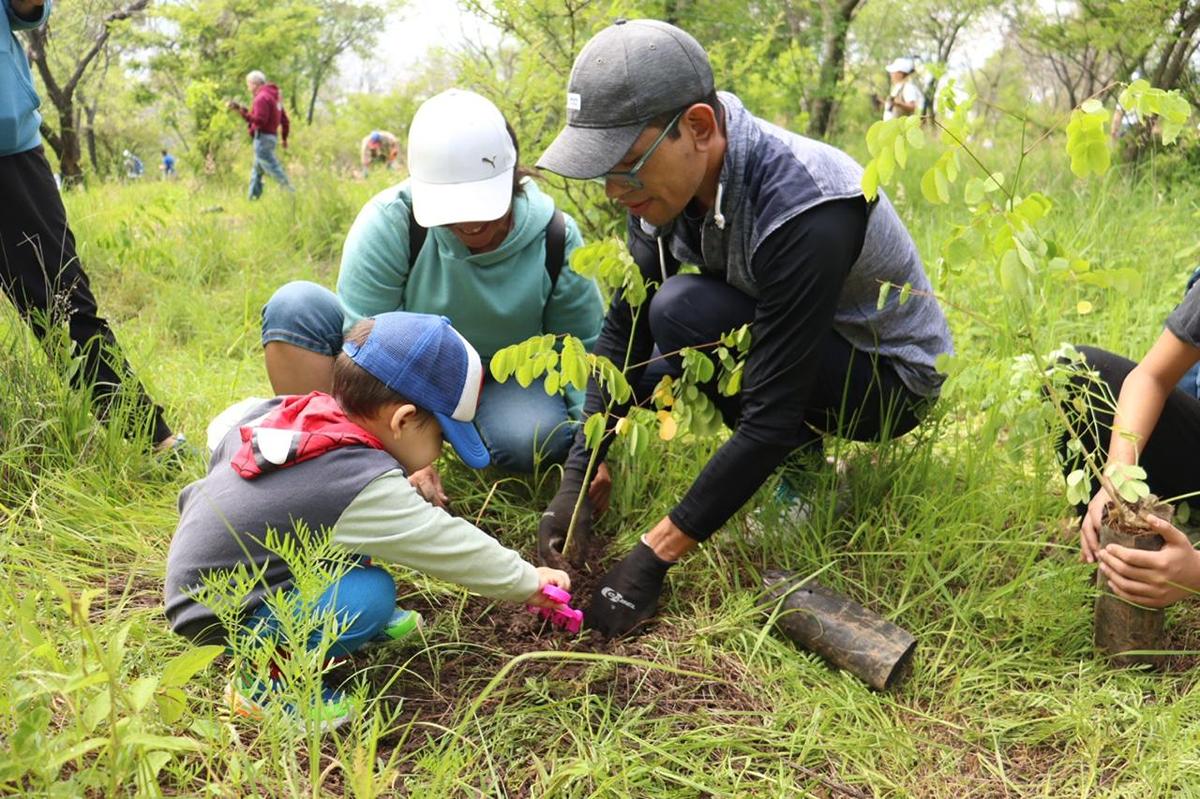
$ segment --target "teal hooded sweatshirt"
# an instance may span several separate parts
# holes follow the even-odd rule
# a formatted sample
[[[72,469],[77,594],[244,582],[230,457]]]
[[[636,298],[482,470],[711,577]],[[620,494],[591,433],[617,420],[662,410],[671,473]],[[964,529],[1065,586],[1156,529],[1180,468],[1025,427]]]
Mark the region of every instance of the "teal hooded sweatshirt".
[[[336,291],[344,310],[346,331],[362,318],[397,310],[445,315],[487,362],[501,348],[544,333],[570,334],[581,339],[590,351],[599,334],[604,309],[596,284],[570,269],[570,254],[583,243],[577,224],[566,215],[565,260],[552,295],[549,275],[545,267],[545,229],[554,211],[554,201],[539,190],[533,180],[525,179],[522,192],[513,195],[513,227],[497,250],[473,255],[447,227],[431,227],[421,252],[410,270],[408,226],[411,218],[411,196],[407,182],[389,188],[372,198],[359,213],[345,241]],[[580,417],[583,395],[572,390],[567,401],[574,419]]]
[[[39,130],[41,117],[37,110],[41,104],[33,85],[32,76],[24,48],[15,36],[14,31],[36,28],[44,24],[50,13],[51,1],[45,0],[39,19],[27,20],[17,17],[8,0],[0,0],[6,13],[0,15],[0,157],[16,154],[35,148],[41,141]]]

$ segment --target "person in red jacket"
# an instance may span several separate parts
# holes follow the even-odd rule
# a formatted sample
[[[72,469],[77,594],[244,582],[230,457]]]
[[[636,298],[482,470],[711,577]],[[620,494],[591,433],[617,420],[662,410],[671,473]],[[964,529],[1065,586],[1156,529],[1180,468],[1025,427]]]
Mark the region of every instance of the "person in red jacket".
[[[256,200],[262,193],[264,173],[271,174],[289,193],[293,189],[276,153],[277,140],[286,149],[290,122],[283,104],[278,86],[268,82],[263,72],[255,69],[246,75],[247,89],[254,99],[249,109],[233,101],[229,101],[229,107],[238,111],[246,121],[249,134],[253,141],[254,156],[248,194],[250,200]]]

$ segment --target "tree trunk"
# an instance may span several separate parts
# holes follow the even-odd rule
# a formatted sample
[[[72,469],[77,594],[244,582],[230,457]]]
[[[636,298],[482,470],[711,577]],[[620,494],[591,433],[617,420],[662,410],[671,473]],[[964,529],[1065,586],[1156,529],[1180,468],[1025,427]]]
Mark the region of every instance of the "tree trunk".
[[[111,34],[111,23],[128,18],[144,10],[149,5],[149,0],[133,0],[127,6],[106,15],[102,21],[103,26],[86,52],[79,56],[65,82],[60,82],[51,69],[47,51],[48,36],[45,26],[27,31],[30,58],[41,76],[48,98],[58,113],[60,130],[55,134],[44,121],[41,127],[44,138],[58,156],[64,186],[80,182],[82,178],[80,142],[76,122],[75,98],[78,86],[91,65],[103,49]]]
[[[850,23],[861,0],[840,0],[840,2],[824,4],[825,16],[823,28],[822,51],[817,93],[811,108],[808,134],[815,138],[823,138],[829,130],[840,84],[843,76],[846,50],[846,40]]]
[[[324,79],[327,69],[323,66],[317,69],[312,79],[312,87],[308,105],[306,119],[307,125],[311,126],[313,122],[315,111],[315,106],[318,99],[319,91]]]
[[[84,135],[89,161],[93,175],[102,175],[108,171],[102,167],[97,155],[95,124],[95,120],[97,112],[97,105],[95,101],[89,102],[81,92],[78,97],[83,108],[83,114],[86,119],[86,125],[84,129]]]
[[[68,98],[56,107],[60,116],[59,147],[57,154],[59,158],[60,172],[64,186],[72,186],[82,184],[83,178],[81,145],[78,128],[76,124],[76,112],[73,98]]]
[[[1173,89],[1177,87],[1187,62],[1196,47],[1193,40],[1200,25],[1200,8],[1187,10],[1188,3],[1185,3],[1169,44],[1164,49],[1152,75],[1152,86],[1166,90]]]

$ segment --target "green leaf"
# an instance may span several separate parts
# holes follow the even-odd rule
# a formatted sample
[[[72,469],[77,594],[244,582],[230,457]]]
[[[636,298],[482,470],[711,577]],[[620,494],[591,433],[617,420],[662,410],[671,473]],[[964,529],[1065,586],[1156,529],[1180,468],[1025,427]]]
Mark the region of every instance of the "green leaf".
[[[519,385],[523,388],[527,388],[532,384],[534,377],[534,368],[532,360],[526,360],[518,366],[515,373],[516,379]]]
[[[209,665],[224,652],[224,647],[217,645],[210,645],[192,648],[172,658],[163,669],[159,681],[159,685],[164,688],[183,686],[194,676]]]
[[[883,185],[889,185],[894,177],[895,165],[894,151],[889,148],[881,151],[875,162],[878,166],[879,182]]]
[[[935,187],[940,203],[945,204],[949,203],[950,199],[950,182],[943,170],[937,170],[934,174]]]
[[[1088,145],[1087,152],[1087,156],[1088,168],[1097,175],[1103,175],[1109,168],[1111,161],[1111,153],[1108,145],[1106,141],[1094,141]]]
[[[941,200],[937,190],[935,174],[937,171],[937,165],[929,169],[923,174],[920,185],[922,194],[927,201],[933,204],[940,204]]]
[[[877,121],[870,126],[866,135],[866,143],[869,151],[873,157],[879,152],[882,147],[881,140],[881,134],[887,127],[885,121]]]
[[[885,307],[892,285],[889,281],[885,281],[881,284],[877,300],[876,310],[881,310]]]
[[[544,383],[544,389],[547,395],[552,396],[556,395],[558,392],[560,384],[560,374],[557,372],[549,372],[546,376]]]
[[[906,139],[902,137],[896,137],[894,144],[894,154],[896,163],[902,168],[906,167],[907,159],[907,154]]]
[[[47,758],[40,765],[52,774],[69,761],[77,759],[87,753],[107,744],[110,739],[98,737],[85,740],[66,749],[47,754]]]
[[[924,134],[918,123],[909,127],[905,134],[908,145],[914,149],[922,149],[926,143]]]
[[[84,725],[84,729],[90,733],[109,715],[111,708],[111,694],[109,688],[105,687],[88,702],[81,713],[81,719]]]
[[[1085,101],[1079,108],[1086,114],[1094,114],[1098,112],[1103,112],[1103,105],[1101,101],[1093,98]]]
[[[512,375],[514,360],[514,347],[510,347],[503,348],[495,353],[492,358],[489,365],[489,369],[494,379],[498,382],[504,382]]]
[[[135,712],[139,712],[148,704],[159,684],[159,678],[155,676],[144,676],[135,681],[128,689],[128,695],[131,707]]]
[[[877,167],[874,161],[871,161],[864,170],[862,181],[862,188],[864,195],[867,200],[873,200],[877,197],[878,193],[879,180]]]
[[[1018,255],[1015,249],[1009,249],[1002,257],[1000,263],[1000,281],[1002,289],[1011,295],[1025,296],[1029,290],[1028,274],[1025,268],[1021,263]]]
[[[590,416],[584,425],[585,442],[589,449],[594,449],[600,445],[604,432],[605,418],[605,414],[601,412],[597,412]]]
[[[910,298],[912,290],[912,286],[910,282],[905,282],[901,288],[898,301],[901,306],[905,305]]]
[[[163,723],[170,725],[175,724],[184,714],[186,710],[186,696],[181,688],[174,687],[163,690],[154,697],[159,711],[159,716]]]
[[[724,389],[722,393],[726,396],[735,396],[740,392],[742,379],[743,371],[740,367],[730,373]]]
[[[964,184],[964,201],[969,205],[976,205],[984,201],[985,197],[984,182],[978,178],[971,178]]]
[[[122,743],[127,746],[134,746],[149,749],[168,751],[198,751],[202,748],[199,742],[190,738],[178,736],[165,736],[139,732],[127,735],[122,738]]]

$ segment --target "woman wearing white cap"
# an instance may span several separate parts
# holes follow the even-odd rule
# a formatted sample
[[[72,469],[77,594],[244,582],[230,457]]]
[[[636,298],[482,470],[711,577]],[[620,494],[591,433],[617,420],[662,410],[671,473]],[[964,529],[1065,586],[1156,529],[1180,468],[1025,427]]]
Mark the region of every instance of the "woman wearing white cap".
[[[453,89],[427,100],[413,117],[408,142],[409,179],[374,196],[359,213],[344,244],[336,294],[310,282],[292,282],[278,290],[263,309],[263,340],[269,377],[276,392],[294,394],[329,389],[333,359],[341,348],[343,331],[362,318],[398,309],[445,315],[486,360],[503,347],[543,333],[572,334],[591,346],[599,334],[603,310],[597,286],[569,269],[570,253],[583,241],[574,221],[560,212],[518,166],[518,141],[500,111],[488,100],[472,92]],[[487,375],[475,423],[495,465],[528,473],[538,461],[562,461],[574,434],[569,423],[581,416],[582,396],[548,396],[539,382],[523,389],[514,380],[498,385]],[[434,481],[435,495],[427,498],[445,501]]]
[[[908,57],[901,57],[894,60],[885,67],[891,79],[891,86],[888,96],[884,101],[883,120],[888,120],[901,116],[908,116],[918,112],[924,101],[924,95],[912,76],[915,70],[914,58]]]

